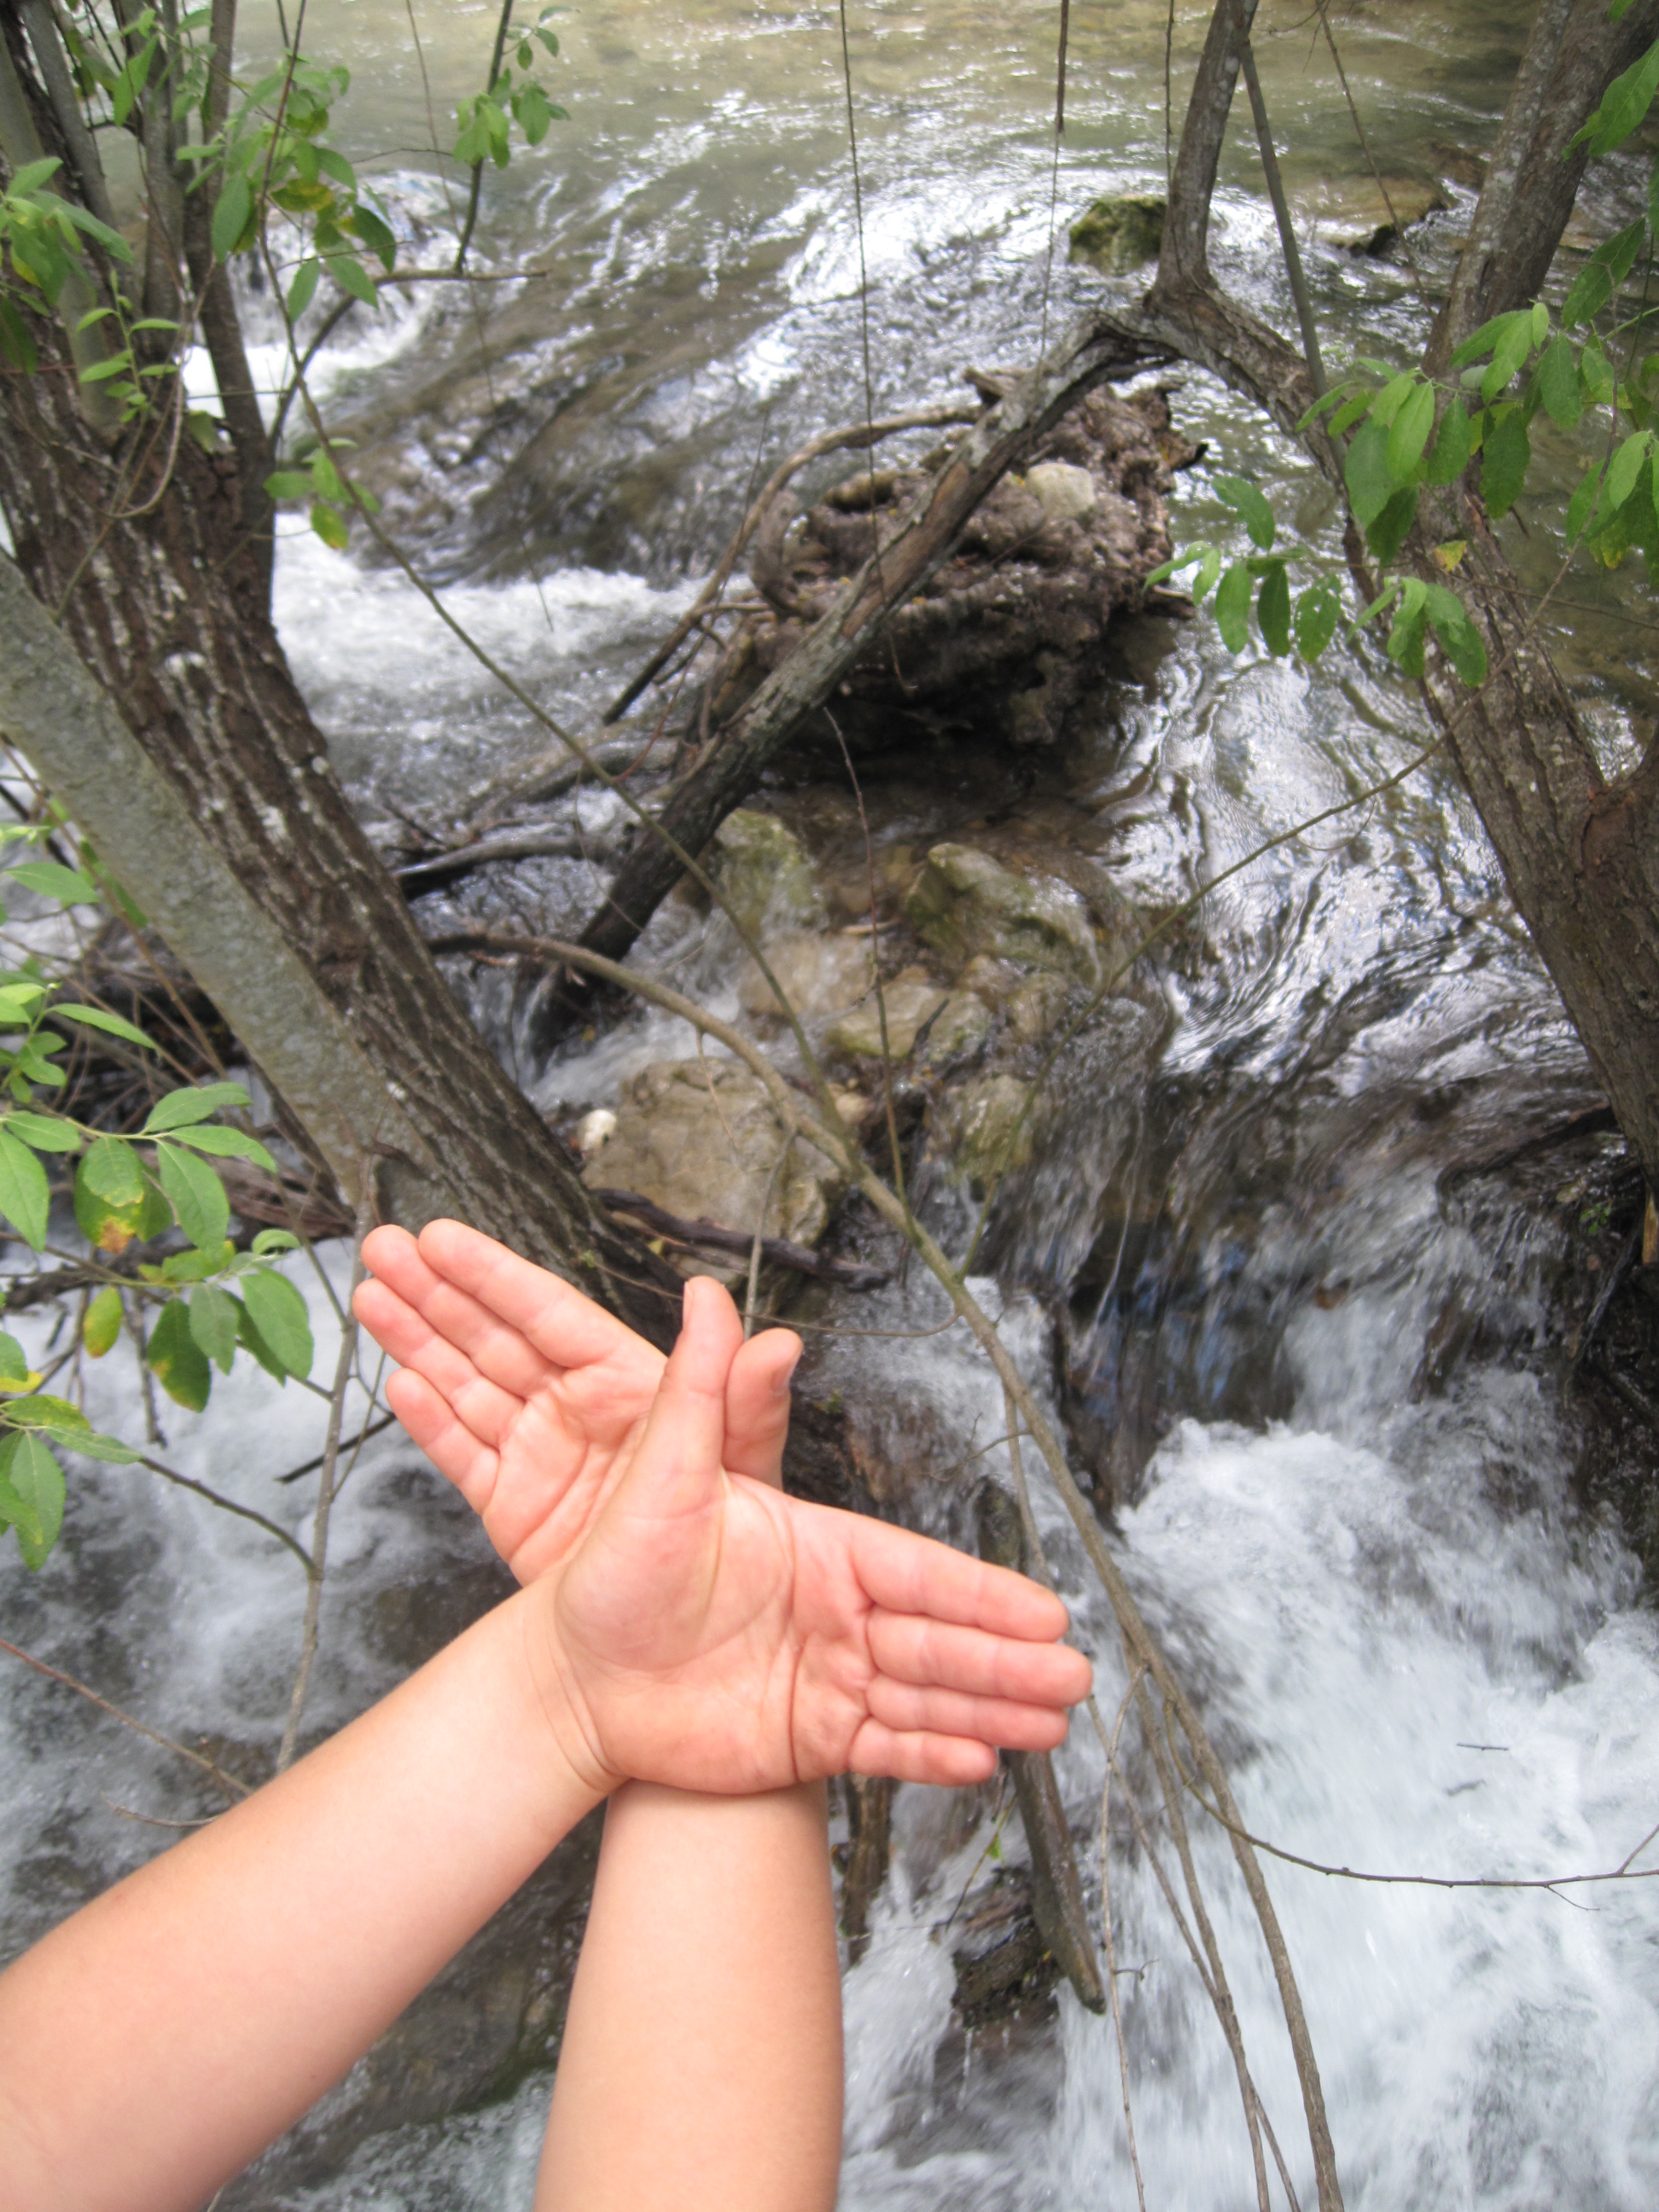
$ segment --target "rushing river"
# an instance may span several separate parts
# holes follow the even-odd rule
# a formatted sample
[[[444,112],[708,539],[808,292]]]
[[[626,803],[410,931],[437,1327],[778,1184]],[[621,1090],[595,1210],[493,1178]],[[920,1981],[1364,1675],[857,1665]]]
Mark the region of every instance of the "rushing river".
[[[1616,1865],[1659,1817],[1659,1635],[1617,1528],[1583,1509],[1551,1303],[1567,1247],[1540,1186],[1475,1166],[1594,1097],[1581,1054],[1510,912],[1468,801],[1443,769],[1279,849],[1207,901],[1163,988],[1174,1020],[1144,1109],[1106,1131],[1088,1085],[1064,1099],[1064,1169],[1038,1176],[999,1233],[1006,1328],[1042,1391],[1063,1362],[1079,1407],[1123,1441],[1115,1540],[1142,1604],[1201,1704],[1254,1831],[1303,1856],[1378,1871],[1534,1875]],[[716,556],[757,466],[862,409],[859,246],[836,15],[817,8],[636,3],[556,17],[565,55],[544,73],[570,112],[538,154],[486,176],[477,267],[534,267],[533,281],[399,299],[378,323],[356,313],[318,365],[410,549],[452,605],[556,712],[580,720],[640,659]],[[1650,2206],[1659,2191],[1659,1949],[1644,1883],[1571,1894],[1358,1885],[1268,1867],[1305,1996],[1349,2204],[1367,2212]],[[1056,175],[1051,139],[1053,11],[856,0],[849,11],[875,408],[958,397],[966,365],[1028,360],[1101,281],[1065,263],[1066,225],[1096,193],[1162,190],[1164,11],[1143,0],[1073,9],[1067,128]],[[1048,2021],[963,2033],[939,1936],[992,1832],[993,1807],[901,1791],[891,1875],[848,1982],[849,2212],[1129,2205],[1133,2202],[1112,2029],[1063,1991]],[[1089,812],[1124,889],[1150,908],[1407,760],[1423,740],[1386,666],[1334,648],[1315,672],[1224,652],[1209,622],[1125,625],[1097,719],[999,804],[1037,835],[1055,810]],[[64,1544],[38,1579],[0,1559],[8,1634],[191,1744],[267,1746],[281,1730],[304,1591],[297,1565],[248,1523],[112,1469],[77,1477]],[[445,820],[467,791],[538,744],[397,572],[334,554],[295,525],[281,545],[277,608],[288,650],[367,817]],[[164,1754],[21,1669],[0,1676],[5,1945],[13,1948],[156,1845],[155,1820],[211,1810]],[[339,1723],[467,1615],[495,1585],[483,1544],[394,1432],[366,1447],[336,1516],[317,1729]],[[1229,2054],[1121,1814],[1113,1821],[1113,1903],[1136,2130],[1149,2206],[1230,2212],[1252,2197]],[[1520,43],[1504,0],[1334,10],[1375,151],[1388,174],[1444,201],[1416,235],[1430,271],[1443,269]],[[495,8],[313,0],[307,40],[351,65],[342,114],[401,222],[436,266],[453,246],[457,189],[435,167],[428,103],[440,117],[477,84]],[[1287,7],[1258,41],[1330,352],[1407,344],[1417,319],[1408,270],[1331,242],[1369,206],[1364,165],[1313,25]],[[920,1524],[963,1533],[947,1469],[1000,1434],[993,1377],[915,1279],[838,1310],[864,1333],[814,1353],[912,1462],[905,1508]],[[462,2116],[407,2121],[235,2203],[370,2212],[528,2207],[547,2079],[538,2073]],[[274,1480],[319,1448],[320,1410],[297,1389],[222,1385],[199,1419],[163,1407],[173,1464],[306,1534],[311,1486]],[[1289,2049],[1254,1923],[1213,1832],[1196,1838],[1256,2077],[1304,2203],[1313,2198]],[[1176,402],[1178,425],[1259,472],[1307,528],[1328,524],[1328,502],[1297,456],[1196,373]],[[1291,328],[1253,151],[1235,130],[1212,246],[1231,282]],[[1612,757],[1630,744],[1626,715],[1644,671],[1613,586],[1569,654]],[[545,1070],[520,1070],[545,1106],[600,1104],[647,1060],[690,1048],[654,1018]],[[594,861],[542,860],[452,908],[568,924],[588,905]],[[1114,1191],[1125,1225],[1120,1267],[1052,1311],[1019,1286],[1048,1286],[1069,1225]],[[1056,1499],[1036,1516],[1114,1711],[1121,1655]],[[900,785],[873,798],[880,834],[921,846],[985,816],[986,793]],[[120,1354],[91,1376],[88,1410],[131,1431],[139,1418]],[[1085,1833],[1102,1761],[1075,1728],[1060,1764]],[[1176,534],[1230,528],[1201,472],[1182,479]],[[1178,104],[1204,15],[1182,6],[1173,58]],[[588,794],[574,816],[601,860],[612,803]],[[729,997],[734,962],[705,947],[709,989]],[[331,1371],[331,1322],[315,1287],[319,1375]]]

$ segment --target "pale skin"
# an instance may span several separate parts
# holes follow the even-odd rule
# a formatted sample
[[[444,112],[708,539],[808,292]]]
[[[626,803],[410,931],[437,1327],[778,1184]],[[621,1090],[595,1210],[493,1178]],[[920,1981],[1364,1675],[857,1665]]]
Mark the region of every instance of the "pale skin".
[[[666,2175],[678,2212],[830,2212],[836,2196],[842,2117],[841,1994],[822,1787],[815,1784],[740,1798],[691,1793],[630,1783],[609,1800],[600,1863],[566,2026],[538,2183],[536,2212],[642,2212],[662,2204]],[[365,1253],[377,1276],[358,1292],[360,1318],[403,1365],[391,1392],[410,1430],[467,1498],[523,1579],[552,1565],[605,1487],[617,1450],[642,1425],[662,1373],[664,1356],[555,1278],[472,1231],[442,1222],[416,1240],[394,1229],[374,1231]],[[738,1348],[727,1379],[724,1464],[777,1484],[799,1339],[772,1329]]]
[[[550,1446],[558,1501],[527,1522],[560,1528],[539,1575],[384,1701],[282,1778],[76,1914],[0,1977],[0,2165],[7,2207],[30,2212],[191,2212],[334,2081],[585,1813],[629,1780],[709,1795],[792,1790],[847,1767],[935,1781],[981,1779],[994,1764],[991,1744],[1051,1747],[1088,1681],[1087,1662],[1060,1644],[1064,1608],[1034,1585],[902,1532],[786,1499],[757,1477],[722,1468],[730,1401],[742,1449],[744,1374],[735,1312],[715,1285],[691,1285],[681,1339],[641,1419],[615,1434],[595,1418],[563,1459]],[[543,2199],[605,2211],[675,2197],[577,2166],[579,2194]],[[495,1469],[485,1525],[511,1503],[512,1438]],[[443,1391],[417,1373],[399,1412],[417,1424]],[[617,1865],[653,1863],[634,1851],[623,1809]]]

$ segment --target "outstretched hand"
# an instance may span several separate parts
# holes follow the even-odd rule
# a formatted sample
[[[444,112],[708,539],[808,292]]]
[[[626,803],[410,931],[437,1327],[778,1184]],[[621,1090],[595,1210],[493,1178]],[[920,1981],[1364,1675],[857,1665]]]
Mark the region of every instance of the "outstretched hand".
[[[367,1256],[393,1279],[359,1290],[360,1316],[396,1357],[414,1358],[388,1395],[414,1437],[479,1509],[492,1537],[524,1579],[545,1571],[544,1647],[536,1656],[550,1716],[569,1755],[605,1790],[625,1776],[702,1790],[760,1791],[845,1770],[954,1784],[983,1779],[994,1769],[994,1746],[1048,1749],[1064,1739],[1066,1707],[1087,1692],[1089,1662],[1057,1642],[1067,1623],[1060,1601],[1022,1577],[881,1522],[787,1498],[773,1486],[793,1340],[761,1364],[723,1290],[704,1279],[686,1285],[684,1331],[669,1364],[565,1285],[453,1224],[423,1231],[419,1253],[400,1232],[376,1231]],[[761,1475],[732,1469],[746,1454]]]
[[[495,1549],[521,1583],[532,1582],[568,1553],[614,1485],[622,1455],[638,1440],[662,1377],[665,1356],[564,1281],[459,1221],[438,1220],[415,1237],[392,1225],[372,1231],[363,1249],[372,1276],[359,1287],[355,1304],[360,1322],[400,1366],[387,1385],[386,1399],[409,1434],[477,1511]],[[770,1328],[742,1346],[731,1364],[726,1389],[724,1464],[727,1471],[778,1484],[789,1412],[788,1383],[802,1347],[792,1331]]]

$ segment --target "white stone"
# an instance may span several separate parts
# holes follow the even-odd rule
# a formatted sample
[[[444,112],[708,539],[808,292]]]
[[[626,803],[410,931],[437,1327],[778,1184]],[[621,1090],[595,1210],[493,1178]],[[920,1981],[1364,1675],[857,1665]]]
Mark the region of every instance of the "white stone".
[[[1036,464],[1026,472],[1025,484],[1051,520],[1085,521],[1094,513],[1097,495],[1093,477],[1086,468],[1062,462],[1053,461]]]
[[[617,1118],[614,1111],[597,1108],[585,1115],[578,1124],[575,1132],[575,1141],[584,1160],[592,1158],[603,1148],[616,1129]]]

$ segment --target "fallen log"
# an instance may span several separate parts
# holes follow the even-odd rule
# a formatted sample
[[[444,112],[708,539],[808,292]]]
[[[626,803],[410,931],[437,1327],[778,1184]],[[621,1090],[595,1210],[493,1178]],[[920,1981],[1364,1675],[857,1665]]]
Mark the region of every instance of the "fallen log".
[[[1090,392],[1105,382],[1125,380],[1162,358],[1154,349],[1091,322],[1075,330],[969,430],[894,531],[833,594],[827,607],[676,787],[651,830],[642,830],[580,940],[583,948],[615,961],[623,958],[684,869],[686,856],[700,854],[718,824],[747,797],[769,761],[832,695],[893,615],[949,557],[965,524],[1011,466]],[[546,996],[535,1023],[532,1045],[545,1052],[581,1012],[586,1001],[566,986]]]

